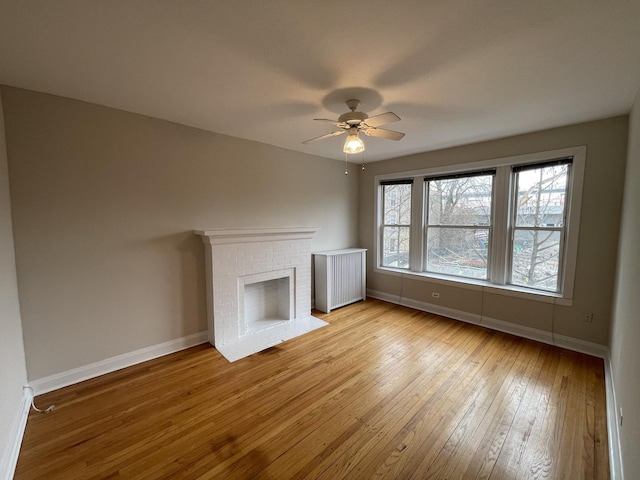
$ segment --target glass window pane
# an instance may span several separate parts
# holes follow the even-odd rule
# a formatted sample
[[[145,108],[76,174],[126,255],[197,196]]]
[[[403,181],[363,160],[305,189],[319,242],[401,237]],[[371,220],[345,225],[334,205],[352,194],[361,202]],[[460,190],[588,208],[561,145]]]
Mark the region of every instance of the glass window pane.
[[[388,225],[409,225],[411,220],[411,184],[400,184],[398,185],[383,185],[383,191],[384,201],[383,224]]]
[[[487,266],[489,229],[455,228],[446,228],[432,227],[428,229],[426,253],[427,261],[426,269],[428,272],[439,273],[481,279],[487,279]]]
[[[409,247],[410,227],[403,227],[385,226],[383,229],[383,254],[382,265],[390,267],[405,268],[409,268]]]
[[[516,174],[518,191],[517,196],[516,226],[552,226],[556,227],[563,226],[564,218],[567,183],[569,165],[556,165],[522,171]]]
[[[489,225],[491,220],[491,203],[493,179],[493,175],[482,175],[469,177],[428,181],[428,200],[429,204],[428,225]]]
[[[511,284],[551,291],[557,291],[560,253],[560,231],[520,230],[515,229],[514,236],[512,258],[512,265]]]

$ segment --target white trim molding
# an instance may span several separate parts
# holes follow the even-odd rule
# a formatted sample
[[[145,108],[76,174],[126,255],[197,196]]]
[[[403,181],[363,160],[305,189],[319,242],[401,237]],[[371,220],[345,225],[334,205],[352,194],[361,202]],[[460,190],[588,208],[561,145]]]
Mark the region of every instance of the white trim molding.
[[[207,331],[194,334],[137,350],[63,372],[29,382],[36,395],[42,394],[125,368],[131,366],[207,342]]]
[[[548,331],[525,326],[472,313],[406,298],[374,290],[367,289],[367,296],[385,301],[454,319],[525,338],[605,359],[608,357],[608,348],[605,346],[575,338],[561,335]]]
[[[314,227],[289,227],[285,228],[263,228],[241,229],[210,229],[194,230],[195,234],[202,236],[203,243],[212,245],[245,243],[263,241],[289,240],[300,239],[311,239],[319,229]]]
[[[29,388],[24,388],[22,398],[17,412],[12,425],[9,437],[9,442],[5,447],[2,457],[0,459],[0,480],[11,480],[14,475],[17,462],[30,408],[32,402],[33,394]]]
[[[505,333],[551,345],[555,345],[554,340],[554,335],[550,332],[501,320],[483,316],[480,324],[484,327]]]
[[[399,303],[404,306],[427,312],[434,313],[446,317],[476,325],[480,325],[482,318],[480,315],[462,311],[438,305],[431,304],[407,298],[401,298]]]
[[[604,367],[605,375],[606,401],[609,459],[611,480],[623,480],[624,476],[620,443],[620,439],[618,409],[618,405],[615,393],[615,389],[611,359],[609,353],[606,358]]]
[[[553,334],[554,338],[554,345],[574,351],[587,354],[589,355],[607,360],[609,356],[609,351],[607,347],[602,345],[558,334]]]

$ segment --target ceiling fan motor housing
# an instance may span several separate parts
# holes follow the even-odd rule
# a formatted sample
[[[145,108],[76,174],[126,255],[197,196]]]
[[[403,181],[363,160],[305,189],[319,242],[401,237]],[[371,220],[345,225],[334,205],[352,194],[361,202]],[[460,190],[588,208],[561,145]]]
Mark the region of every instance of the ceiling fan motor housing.
[[[368,115],[363,112],[350,112],[341,115],[338,120],[341,123],[346,123],[350,125],[359,125],[360,123],[368,118]]]
[[[369,117],[366,113],[357,111],[356,110],[360,104],[360,101],[356,99],[351,99],[346,101],[346,103],[351,112],[346,113],[341,115],[338,120],[341,123],[345,123],[351,126],[356,126]]]

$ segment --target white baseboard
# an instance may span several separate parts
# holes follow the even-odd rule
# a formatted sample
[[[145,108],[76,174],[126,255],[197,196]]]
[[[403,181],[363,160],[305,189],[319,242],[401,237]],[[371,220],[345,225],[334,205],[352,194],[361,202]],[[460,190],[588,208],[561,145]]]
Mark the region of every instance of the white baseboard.
[[[480,315],[462,311],[451,308],[410,299],[406,298],[402,298],[400,302],[401,305],[436,314],[475,325],[479,325],[482,318]]]
[[[388,294],[383,292],[367,289],[368,296],[400,305],[462,321],[506,333],[579,352],[606,359],[608,355],[608,348],[605,346],[535,328],[524,326],[509,322],[441,306]]]
[[[558,334],[554,334],[554,345],[574,351],[586,354],[604,359],[606,361],[609,356],[609,351],[608,347],[583,340]]]
[[[400,304],[400,296],[374,290],[367,288],[366,291],[367,297],[369,297],[385,301],[396,304]]]
[[[208,342],[208,333],[204,331],[184,337],[144,348],[70,370],[35,380],[30,382],[30,386],[34,389],[35,395],[39,395],[45,393],[127,367],[204,343]]]
[[[436,314],[449,318],[473,324],[478,325],[481,317],[478,315],[428,303],[406,298],[402,298],[398,296],[374,290],[367,289],[367,297],[375,298],[381,300],[415,309],[418,310]]]
[[[0,480],[9,480],[13,479],[22,441],[33,396],[32,392],[27,388],[23,388],[23,396],[10,431],[9,440],[0,459]]]
[[[616,399],[611,360],[610,355],[606,354],[604,367],[605,373],[606,403],[609,455],[610,470],[611,480],[624,480],[620,442],[618,418],[618,404]]]
[[[553,336],[550,332],[508,322],[505,321],[483,316],[480,323],[481,326],[494,330],[533,340],[552,345],[554,345]]]

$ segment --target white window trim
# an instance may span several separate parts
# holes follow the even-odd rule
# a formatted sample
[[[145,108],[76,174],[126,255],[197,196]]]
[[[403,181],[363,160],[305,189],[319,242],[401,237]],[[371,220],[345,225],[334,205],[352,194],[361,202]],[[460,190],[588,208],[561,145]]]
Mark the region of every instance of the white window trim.
[[[374,247],[375,257],[373,272],[386,275],[405,276],[419,280],[516,297],[567,306],[572,306],[574,289],[578,247],[579,225],[586,158],[586,145],[548,151],[424,169],[378,175],[374,177]],[[433,274],[422,271],[424,246],[424,199],[425,191],[423,177],[439,174],[449,174],[486,168],[509,169],[515,165],[539,163],[563,157],[573,157],[571,179],[568,187],[570,192],[567,212],[566,241],[566,250],[564,255],[561,294],[530,289],[506,284],[506,278],[502,278],[502,284],[492,283],[487,281]],[[408,270],[380,266],[381,189],[379,187],[381,181],[404,179],[414,177],[412,192],[412,222],[410,252],[410,265]],[[491,255],[501,260],[498,265],[495,261],[489,266],[507,274],[506,262],[508,256],[499,250],[505,248],[507,232],[507,222],[493,222],[493,236],[504,240],[492,242]],[[510,207],[509,202],[497,202],[497,198],[509,198],[511,175],[504,175],[508,180],[494,185],[494,218],[506,218]]]
[[[379,222],[377,225],[377,233],[378,243],[382,248],[384,232],[384,226],[394,227],[392,226],[401,227],[409,227],[409,236],[410,246],[413,245],[413,236],[416,229],[413,227],[414,223],[413,213],[415,208],[414,202],[415,198],[413,194],[415,179],[413,179],[413,183],[411,185],[412,189],[411,206],[411,216],[409,224],[385,224],[382,212],[379,217]],[[383,188],[379,188],[379,205],[381,205],[384,209],[384,197]],[[379,265],[383,268],[396,268],[387,266]],[[405,271],[408,269],[398,267],[399,270]],[[409,268],[411,268],[411,258],[409,258]],[[384,185],[378,185],[382,187]],[[410,247],[410,253],[412,251]]]

